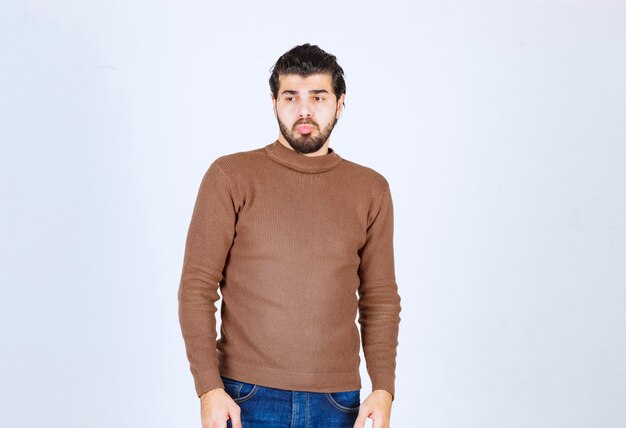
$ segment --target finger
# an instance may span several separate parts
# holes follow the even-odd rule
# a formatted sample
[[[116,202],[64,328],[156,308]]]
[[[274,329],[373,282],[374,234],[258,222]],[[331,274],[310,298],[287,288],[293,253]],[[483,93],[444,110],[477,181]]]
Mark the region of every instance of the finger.
[[[232,427],[230,418],[229,417],[229,413],[227,412],[222,417],[219,421],[214,422],[215,425],[210,425],[213,427],[226,428],[230,428]]]
[[[368,411],[363,407],[361,407],[357,418],[353,427],[354,428],[365,428],[365,424],[368,416]]]
[[[228,419],[219,419],[221,420],[216,419],[212,419],[212,420],[203,421],[202,423],[202,427],[205,428],[228,428]]]
[[[375,417],[372,426],[372,428],[387,428],[389,427],[388,422],[385,418],[381,417],[377,417],[376,419]]]
[[[223,418],[221,419],[208,419],[202,420],[202,428],[228,428],[228,420],[227,418]]]
[[[234,409],[230,411],[230,415],[232,426],[232,428],[242,428],[241,418],[240,416],[241,410],[239,406],[232,408]]]

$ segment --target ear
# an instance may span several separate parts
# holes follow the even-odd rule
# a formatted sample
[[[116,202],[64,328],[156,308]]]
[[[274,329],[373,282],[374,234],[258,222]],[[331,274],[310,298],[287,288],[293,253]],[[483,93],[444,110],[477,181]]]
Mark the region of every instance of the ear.
[[[275,116],[277,114],[276,109],[276,99],[274,97],[272,92],[270,90],[270,95],[274,112]]]
[[[345,99],[345,94],[346,96],[345,92],[338,100],[337,103],[337,108],[336,117],[338,120],[340,116],[343,108],[343,103]]]

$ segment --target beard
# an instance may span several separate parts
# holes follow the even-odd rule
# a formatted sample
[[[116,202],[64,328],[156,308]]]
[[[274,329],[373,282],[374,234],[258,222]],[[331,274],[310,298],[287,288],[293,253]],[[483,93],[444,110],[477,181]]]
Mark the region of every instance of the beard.
[[[336,117],[320,132],[317,124],[310,120],[301,120],[294,123],[292,130],[289,130],[285,124],[280,119],[277,114],[277,118],[280,130],[285,139],[296,152],[306,154],[316,152],[325,144],[338,120]],[[299,134],[295,129],[297,125],[309,124],[313,126],[314,128],[312,132],[308,134]]]

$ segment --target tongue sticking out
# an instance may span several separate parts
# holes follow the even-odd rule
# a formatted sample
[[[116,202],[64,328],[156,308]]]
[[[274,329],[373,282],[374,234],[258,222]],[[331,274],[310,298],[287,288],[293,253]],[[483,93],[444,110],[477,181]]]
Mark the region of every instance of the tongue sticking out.
[[[307,134],[312,132],[314,128],[312,125],[301,125],[297,127],[298,132],[302,134]]]

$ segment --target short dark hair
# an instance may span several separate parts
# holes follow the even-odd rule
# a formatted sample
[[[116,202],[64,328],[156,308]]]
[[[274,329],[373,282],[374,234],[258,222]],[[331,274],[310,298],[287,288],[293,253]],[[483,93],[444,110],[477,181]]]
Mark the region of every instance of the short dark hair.
[[[306,43],[295,47],[283,54],[271,68],[272,72],[270,77],[269,82],[273,97],[277,100],[279,87],[279,75],[290,74],[294,74],[304,77],[314,74],[320,73],[325,74],[331,74],[332,82],[332,89],[338,100],[346,91],[346,86],[344,78],[344,72],[341,66],[337,62],[336,56],[326,52],[317,46]]]

